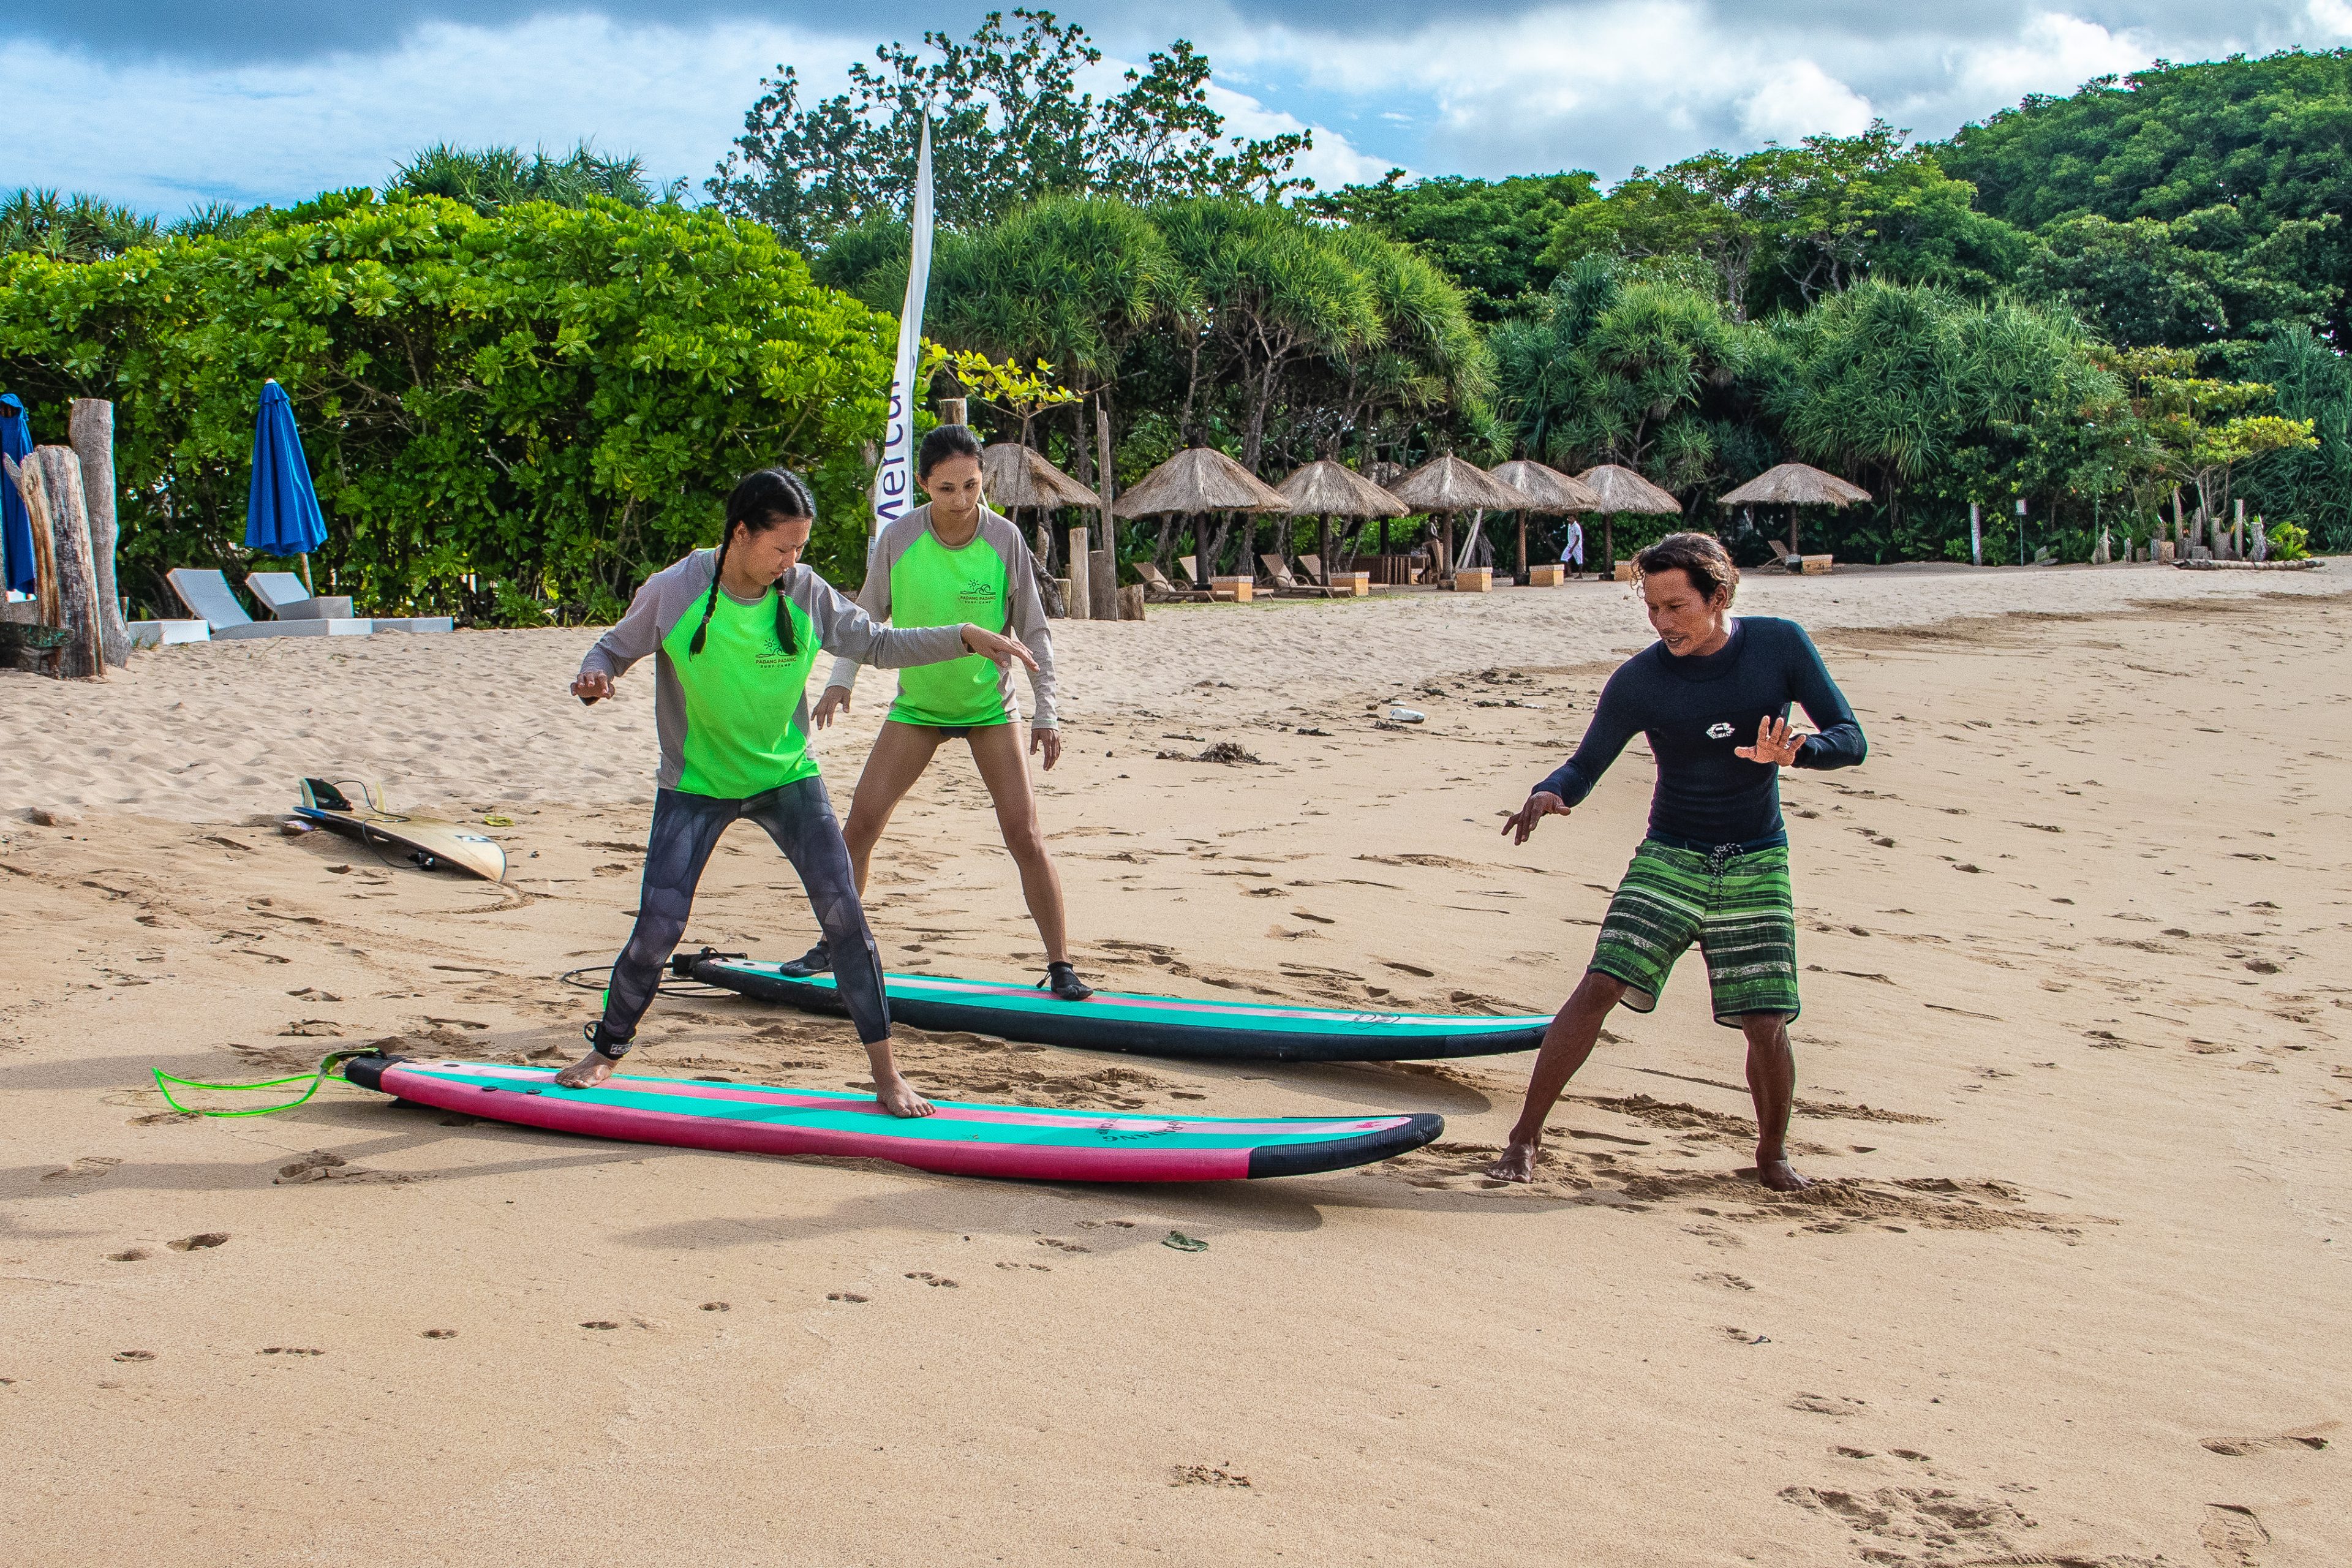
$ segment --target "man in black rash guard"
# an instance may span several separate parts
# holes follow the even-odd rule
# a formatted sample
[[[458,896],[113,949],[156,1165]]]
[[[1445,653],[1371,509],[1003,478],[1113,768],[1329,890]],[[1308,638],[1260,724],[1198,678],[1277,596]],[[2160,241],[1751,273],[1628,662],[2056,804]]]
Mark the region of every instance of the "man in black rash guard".
[[[1505,1180],[1531,1181],[1548,1114],[1592,1049],[1608,1013],[1621,1003],[1639,1013],[1651,1011],[1676,958],[1696,941],[1706,956],[1717,1023],[1742,1029],[1759,1131],[1755,1170],[1763,1185],[1786,1192],[1809,1184],[1786,1161],[1785,1138],[1793,1098],[1794,1063],[1786,1025],[1799,1014],[1794,917],[1777,780],[1779,767],[1839,768],[1863,762],[1867,742],[1802,627],[1782,619],[1729,616],[1738,572],[1716,539],[1680,532],[1641,552],[1635,563],[1650,620],[1661,638],[1611,676],[1575,755],[1538,785],[1503,830],[1522,845],[1545,816],[1570,814],[1636,733],[1646,735],[1657,769],[1648,831],[1612,900],[1588,971],[1547,1032],[1509,1146],[1489,1173]],[[1786,718],[1792,703],[1801,706],[1820,732],[1798,734]]]

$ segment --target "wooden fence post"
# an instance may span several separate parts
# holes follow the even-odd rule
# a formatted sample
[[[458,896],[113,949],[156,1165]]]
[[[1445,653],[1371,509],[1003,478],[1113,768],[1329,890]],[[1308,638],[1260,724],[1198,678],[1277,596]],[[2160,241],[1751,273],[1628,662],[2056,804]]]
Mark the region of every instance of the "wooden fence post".
[[[1088,549],[1089,531],[1082,527],[1067,530],[1066,536],[1068,580],[1070,584],[1067,605],[1069,617],[1075,619],[1090,619],[1091,605],[1090,581],[1091,553]]]
[[[105,668],[100,639],[96,583],[91,563],[88,520],[82,497],[79,458],[69,447],[47,446],[36,448],[22,468],[27,482],[20,483],[31,519],[37,555],[42,558],[43,623],[65,630],[67,638],[52,656],[49,673],[65,678],[103,678]]]
[[[105,663],[119,668],[127,666],[131,640],[123,614],[117,574],[119,534],[113,443],[114,408],[110,401],[84,398],[71,401],[69,417],[69,441],[79,461],[89,527],[99,613],[101,648]]]

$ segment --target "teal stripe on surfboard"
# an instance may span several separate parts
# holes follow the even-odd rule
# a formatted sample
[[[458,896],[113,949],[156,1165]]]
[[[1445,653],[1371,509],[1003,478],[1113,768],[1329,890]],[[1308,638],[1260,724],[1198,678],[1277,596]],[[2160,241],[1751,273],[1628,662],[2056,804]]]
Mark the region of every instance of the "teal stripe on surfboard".
[[[893,1016],[916,1028],[966,1030],[1024,1041],[1179,1058],[1282,1060],[1360,1060],[1420,1059],[1533,1049],[1551,1020],[1548,1015],[1447,1015],[1284,1005],[1238,1000],[1101,992],[1084,1003],[1060,1001],[1036,986],[942,976],[894,973],[884,977]],[[691,977],[766,1001],[833,1013],[841,1010],[833,976],[788,976],[778,963],[733,957],[681,955],[677,967]]]

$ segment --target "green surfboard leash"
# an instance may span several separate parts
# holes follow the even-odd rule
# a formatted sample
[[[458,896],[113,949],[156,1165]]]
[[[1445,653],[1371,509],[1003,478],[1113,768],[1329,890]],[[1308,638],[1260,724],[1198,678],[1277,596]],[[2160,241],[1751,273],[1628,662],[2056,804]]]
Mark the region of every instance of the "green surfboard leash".
[[[161,1095],[175,1112],[218,1118],[242,1117],[271,1114],[299,1106],[313,1097],[329,1077],[330,1070],[346,1059],[373,1053],[363,1049],[345,1049],[326,1054],[312,1073],[294,1075],[250,1083],[215,1083],[186,1079],[151,1068]],[[278,1104],[245,1110],[212,1110],[182,1104],[173,1095],[171,1087],[215,1092],[243,1092],[265,1090],[307,1081],[309,1085],[298,1098]]]

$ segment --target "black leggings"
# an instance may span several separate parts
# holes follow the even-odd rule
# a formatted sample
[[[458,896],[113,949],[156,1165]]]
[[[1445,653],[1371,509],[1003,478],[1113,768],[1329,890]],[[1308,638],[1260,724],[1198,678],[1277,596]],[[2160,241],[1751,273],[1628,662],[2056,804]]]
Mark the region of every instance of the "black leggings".
[[[639,910],[631,937],[613,967],[604,1021],[604,1049],[614,1056],[625,1052],[658,987],[664,965],[684,934],[700,876],[725,829],[739,818],[751,818],[765,830],[799,873],[832,957],[837,988],[864,1044],[887,1039],[890,1026],[877,951],[866,921],[843,836],[822,780],[812,776],[747,799],[722,799],[667,789],[658,789],[646,858]]]

